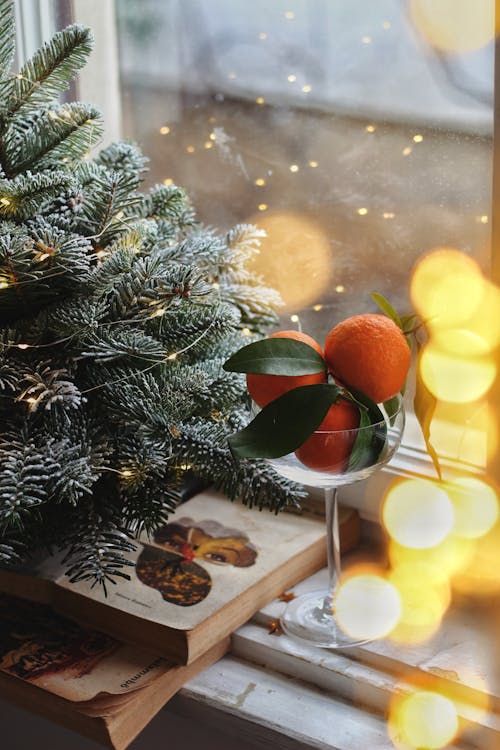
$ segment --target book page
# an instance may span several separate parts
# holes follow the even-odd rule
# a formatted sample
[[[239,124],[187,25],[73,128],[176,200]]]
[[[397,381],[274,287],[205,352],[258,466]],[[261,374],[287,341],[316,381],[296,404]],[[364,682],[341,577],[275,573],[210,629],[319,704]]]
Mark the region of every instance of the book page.
[[[104,633],[81,627],[74,622],[56,613],[48,606],[4,595],[0,595],[0,670],[70,701],[90,701],[103,694],[120,695],[144,687],[173,667],[169,662],[156,654],[134,647],[126,645]]]
[[[142,538],[138,550],[130,557],[136,561],[136,568],[128,571],[132,578],[130,582],[122,581],[115,587],[109,587],[107,600],[97,587],[93,589],[85,582],[70,584],[67,580],[60,580],[59,584],[118,609],[179,630],[189,630],[197,626],[240,594],[312,544],[320,543],[325,534],[324,521],[307,518],[295,514],[283,513],[277,516],[268,511],[251,510],[236,502],[232,503],[222,495],[211,490],[198,495],[179,507],[169,518],[169,523],[157,531],[153,539]]]

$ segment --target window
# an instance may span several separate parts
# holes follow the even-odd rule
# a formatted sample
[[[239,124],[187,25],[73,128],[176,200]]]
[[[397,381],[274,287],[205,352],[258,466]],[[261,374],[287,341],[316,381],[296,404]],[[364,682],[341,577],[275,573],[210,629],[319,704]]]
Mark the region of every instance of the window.
[[[172,181],[187,187],[202,222],[225,229],[237,222],[255,222],[268,232],[256,267],[283,296],[282,327],[300,326],[321,341],[334,323],[348,315],[374,309],[368,292],[382,292],[400,312],[409,311],[408,284],[412,266],[423,253],[439,246],[454,247],[475,257],[486,271],[490,265],[493,133],[493,3],[470,4],[470,19],[449,2],[382,0],[369,4],[362,0],[255,0],[251,4],[243,0],[74,0],[74,18],[95,28],[97,44],[93,59],[81,78],[79,95],[98,104],[105,114],[108,141],[120,135],[138,141],[151,160],[147,184]],[[484,463],[484,449],[476,450],[478,435],[484,433],[484,408],[439,405],[435,423],[443,425],[449,457]],[[422,448],[419,431],[410,420],[406,443]],[[69,0],[58,0],[56,17],[72,6]],[[464,423],[471,446],[464,449]]]

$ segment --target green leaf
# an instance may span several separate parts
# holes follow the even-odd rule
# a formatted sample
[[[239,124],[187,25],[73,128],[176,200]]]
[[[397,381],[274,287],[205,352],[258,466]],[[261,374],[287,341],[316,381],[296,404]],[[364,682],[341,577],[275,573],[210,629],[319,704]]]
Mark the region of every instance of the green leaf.
[[[360,406],[360,428],[352,449],[347,470],[351,471],[358,470],[374,464],[377,460],[385,445],[387,432],[384,415],[377,404],[365,394],[351,388],[344,396]]]
[[[399,328],[403,328],[401,319],[398,313],[387,299],[382,295],[378,293],[370,293],[372,298],[382,311],[386,315],[394,321]]]
[[[437,403],[437,399],[434,396],[428,389],[421,376],[420,369],[420,360],[417,369],[415,394],[414,401],[414,411],[421,428],[427,451],[434,465],[437,474],[440,480],[442,479],[441,469],[438,455],[430,440],[430,432],[431,424]]]
[[[229,446],[234,456],[240,458],[275,458],[283,456],[296,450],[319,426],[330,408],[337,400],[342,393],[342,389],[335,385],[323,384],[307,385],[289,391],[263,408],[247,427],[229,437]]]
[[[284,338],[269,338],[249,344],[238,351],[225,362],[223,369],[227,371],[257,374],[282,375],[300,375],[317,373],[326,370],[326,365],[321,355],[314,349],[306,343],[292,339]]]

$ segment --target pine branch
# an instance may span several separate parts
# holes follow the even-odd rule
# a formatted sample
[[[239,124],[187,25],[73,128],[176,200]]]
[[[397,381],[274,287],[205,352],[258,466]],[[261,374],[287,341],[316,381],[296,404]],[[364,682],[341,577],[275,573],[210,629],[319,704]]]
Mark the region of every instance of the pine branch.
[[[74,179],[70,173],[63,171],[46,170],[33,174],[29,171],[11,180],[0,179],[0,217],[17,221],[29,220],[33,216],[39,214],[42,206],[51,199],[55,199],[72,186]]]
[[[96,164],[106,167],[110,172],[121,173],[131,176],[136,176],[146,171],[146,166],[149,160],[142,154],[140,150],[135,144],[124,141],[120,141],[111,144],[106,148],[101,150],[95,160]]]
[[[28,169],[39,171],[55,165],[60,167],[62,163],[67,163],[82,157],[97,143],[102,135],[102,126],[100,114],[93,106],[76,103],[71,103],[36,112],[30,117],[14,123],[7,130],[2,145],[1,159],[8,177],[12,177]]]
[[[12,0],[0,0],[0,81],[4,81],[8,76],[14,61],[15,51],[15,37],[14,14],[14,9]]]
[[[18,74],[7,81],[0,92],[6,103],[3,115],[4,122],[15,114],[18,118],[33,110],[49,104],[67,87],[78,71],[84,64],[93,47],[93,37],[89,29],[74,24],[55,34],[49,42],[43,45],[21,69]]]
[[[34,442],[24,434],[4,434],[0,442],[0,530],[4,533],[15,529],[22,530],[25,521],[32,518],[42,504],[46,502],[48,497],[47,486],[52,469],[51,463],[38,449]]]

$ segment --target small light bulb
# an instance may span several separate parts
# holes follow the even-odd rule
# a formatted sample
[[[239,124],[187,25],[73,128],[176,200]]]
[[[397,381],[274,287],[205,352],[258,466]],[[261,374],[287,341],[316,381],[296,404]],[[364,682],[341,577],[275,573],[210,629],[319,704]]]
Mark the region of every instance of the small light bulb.
[[[120,472],[122,477],[131,477],[132,475],[132,471],[128,469],[124,469]]]
[[[419,143],[423,141],[423,135],[419,134],[417,134],[413,136],[413,140],[415,143]]]
[[[243,327],[245,328],[241,329],[241,334],[244,336],[250,336],[251,334],[251,332],[249,328],[247,327]]]
[[[372,42],[372,38],[369,36],[363,36],[362,39],[362,43],[365,44],[369,44]]]
[[[264,203],[262,203],[258,205],[258,210],[261,211],[266,211],[268,207],[268,205]]]
[[[323,309],[323,305],[319,304],[317,304],[313,306],[313,310],[316,311],[321,311]]]
[[[167,186],[169,186],[173,184],[173,179],[171,178],[166,178],[163,180],[163,184]]]
[[[386,219],[391,219],[395,218],[395,213],[391,212],[384,212],[383,214],[383,218]]]
[[[307,93],[311,92],[312,88],[312,86],[308,84],[307,84],[302,87],[302,91],[305,93]]]
[[[26,399],[26,403],[30,406],[31,409],[36,403],[36,398],[32,397]]]
[[[299,316],[297,314],[293,314],[290,316],[290,320],[293,322],[298,322],[299,320]]]
[[[170,132],[170,128],[167,126],[162,126],[160,129],[160,134],[165,135],[169,134]]]
[[[361,207],[357,209],[357,211],[358,215],[363,216],[367,215],[368,211],[368,209],[364,207]]]
[[[265,99],[261,96],[257,97],[256,100],[255,100],[257,104],[261,105],[265,103]]]
[[[366,132],[371,133],[375,132],[376,128],[376,126],[372,124],[370,124],[365,127]]]
[[[318,166],[318,162],[313,160],[311,161],[309,161],[309,166],[312,168],[317,168]]]
[[[9,283],[6,281],[0,281],[0,289],[5,289],[9,287]]]
[[[185,150],[186,150],[187,153],[194,153],[195,151],[195,147],[191,145],[189,146],[187,146]]]
[[[409,147],[405,147],[402,151],[402,154],[405,156],[407,156],[411,154],[412,152],[412,148],[408,146]]]
[[[342,285],[338,285],[335,287],[335,291],[338,293],[342,293],[345,291],[345,287]]]
[[[213,146],[213,142],[211,141],[206,141],[204,144],[204,148],[207,149],[211,149]]]
[[[4,197],[3,197],[1,198],[0,199],[0,203],[5,206],[9,206],[11,203],[11,202],[8,198]]]
[[[487,224],[489,220],[488,216],[486,215],[482,215],[480,218],[480,223]]]
[[[299,171],[299,166],[295,164],[291,164],[293,165],[290,165],[289,170],[293,173],[295,173]]]
[[[289,74],[291,75],[288,75],[287,80],[292,83],[296,81],[297,80],[297,76],[293,74]]]
[[[17,347],[18,348],[22,350],[28,349],[29,348],[29,344],[18,344]]]
[[[167,356],[167,360],[174,361],[172,360],[176,360],[177,356],[177,353],[174,352]]]
[[[255,181],[255,185],[260,186],[264,186],[266,183],[264,179],[262,178],[257,178]]]

